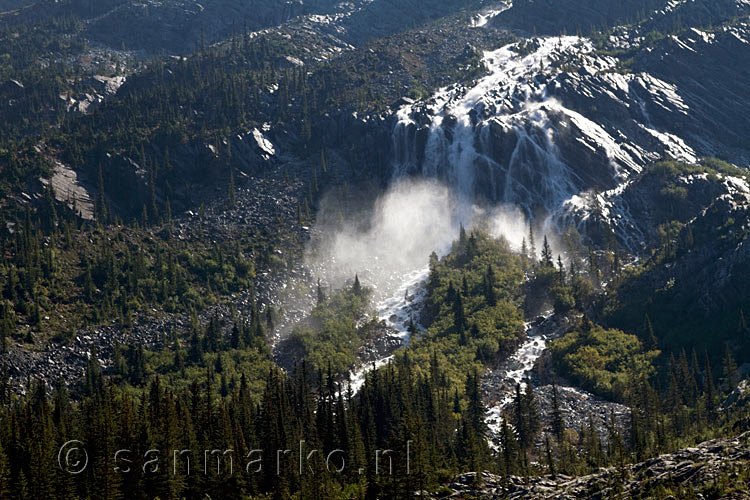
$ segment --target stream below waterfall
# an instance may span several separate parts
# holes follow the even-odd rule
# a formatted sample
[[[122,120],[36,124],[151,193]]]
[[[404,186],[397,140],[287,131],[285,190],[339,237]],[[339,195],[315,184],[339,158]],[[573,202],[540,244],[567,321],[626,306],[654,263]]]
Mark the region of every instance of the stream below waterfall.
[[[488,369],[483,376],[481,389],[486,409],[487,439],[494,449],[498,449],[503,415],[512,411],[516,386],[520,384],[522,392],[527,389],[527,380],[534,379],[534,368],[540,357],[544,355],[550,341],[564,334],[568,328],[568,322],[553,315],[553,311],[546,311],[532,321],[525,323],[526,338],[510,356],[496,367]],[[423,327],[419,323],[420,313],[426,299],[426,284],[429,274],[429,267],[402,274],[400,284],[391,283],[393,292],[382,291],[375,303],[375,315],[392,330],[392,336],[398,338],[402,346],[408,345],[410,337],[408,326],[412,320],[419,332]],[[601,435],[606,433],[605,424],[612,414],[620,425],[626,425],[629,409],[623,405],[602,399],[586,391],[564,383],[558,383],[558,401],[566,427],[577,429],[587,424],[590,415]],[[388,352],[355,369],[350,376],[351,390],[356,393],[363,385],[367,374],[372,370],[385,365],[393,359],[393,352]],[[552,409],[551,397],[552,386],[548,384],[533,387],[542,420],[549,421]]]
[[[552,311],[547,311],[534,321],[525,324],[527,338],[500,368],[492,371],[493,377],[503,380],[502,389],[488,403],[487,424],[493,429],[502,411],[512,400],[516,384],[520,384],[525,389],[525,380],[533,368],[535,363],[545,350],[547,343],[557,332],[550,332],[549,325],[544,325],[552,315]],[[402,282],[393,292],[376,302],[375,311],[378,319],[394,330],[392,336],[398,337],[403,345],[408,345],[410,334],[408,330],[409,324],[413,321],[418,331],[423,328],[419,322],[422,307],[426,298],[426,281],[429,275],[429,268],[423,268],[404,274]],[[363,384],[367,373],[373,369],[387,364],[394,356],[391,352],[354,370],[350,376],[350,383],[353,391],[357,392]]]
[[[395,332],[391,336],[399,338],[403,345],[408,345],[410,334],[408,329],[410,322],[414,323],[418,330],[422,328],[419,322],[422,307],[427,296],[426,281],[429,275],[429,268],[425,267],[404,274],[401,284],[395,288],[394,292],[381,298],[375,303],[375,312],[379,320],[383,322]],[[353,392],[357,392],[363,384],[367,373],[373,369],[382,366],[392,359],[393,355],[389,354],[362,366],[352,372],[350,379],[350,384]]]
[[[598,57],[590,40],[579,36],[542,37],[484,52],[483,59],[487,72],[470,86],[455,84],[440,89],[430,98],[402,105],[395,113],[397,120],[392,131],[393,186],[375,205],[368,230],[361,232],[347,230],[332,234],[330,245],[319,245],[325,258],[312,274],[326,276],[325,282],[336,283],[358,272],[361,280],[373,288],[374,317],[386,327],[380,339],[359,355],[363,363],[350,372],[350,388],[356,393],[363,385],[368,372],[391,361],[395,349],[409,344],[411,321],[421,331],[420,316],[426,297],[427,267],[422,267],[417,256],[435,249],[447,250],[457,227],[481,213],[496,228],[494,236],[504,236],[518,248],[530,222],[526,218],[541,213],[547,216],[534,222],[545,234],[560,228],[571,206],[584,214],[589,208],[582,195],[590,184],[623,187],[634,172],[639,172],[643,159],[640,151],[611,136],[602,126],[563,104],[554,91],[563,84],[554,80],[568,64],[587,64],[602,70],[612,69],[612,60]],[[568,322],[549,311],[526,325],[525,339],[506,361],[486,371],[482,381],[490,441],[497,437],[504,412],[510,410],[517,384],[524,390],[540,357],[544,354],[549,341],[567,332]],[[575,388],[559,384],[569,407],[569,419],[575,426],[584,414],[608,412],[613,405]],[[605,172],[593,172],[585,179],[570,160],[581,145],[607,159]],[[509,6],[503,2],[493,2],[470,21],[479,28]],[[439,181],[426,186],[403,181],[413,176]],[[544,404],[550,386],[533,388]],[[489,199],[493,205],[482,209],[476,206],[476,199]],[[610,203],[615,219],[621,215]]]

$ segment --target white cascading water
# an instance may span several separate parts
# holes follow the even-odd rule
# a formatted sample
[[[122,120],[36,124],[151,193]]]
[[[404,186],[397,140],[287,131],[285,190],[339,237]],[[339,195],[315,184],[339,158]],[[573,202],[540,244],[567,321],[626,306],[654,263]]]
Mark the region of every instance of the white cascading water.
[[[525,326],[527,338],[503,365],[501,369],[502,377],[502,387],[492,397],[485,401],[487,405],[487,412],[485,419],[489,433],[488,437],[491,445],[500,438],[503,414],[513,402],[516,386],[520,385],[522,391],[526,390],[526,381],[537,360],[543,353],[549,340],[548,336],[540,332],[528,322]],[[551,316],[551,310],[543,314],[545,319]]]
[[[576,113],[564,109],[557,101],[547,98],[545,88],[530,78],[536,68],[550,64],[554,52],[591,49],[582,39],[575,37],[561,37],[542,40],[536,50],[525,56],[519,55],[511,45],[485,54],[484,60],[491,72],[470,89],[454,86],[442,89],[431,98],[423,109],[418,110],[412,105],[403,106],[397,113],[398,120],[393,132],[394,152],[394,180],[416,173],[445,181],[465,204],[474,199],[477,181],[475,174],[478,165],[486,165],[492,191],[499,194],[492,201],[520,208],[525,214],[518,212],[519,219],[533,213],[540,205],[550,214],[578,191],[573,171],[561,160],[554,141],[555,129],[550,114],[564,112],[569,118],[588,128],[594,136],[601,138],[607,134]],[[404,342],[408,342],[407,326],[410,319],[418,323],[420,309],[425,297],[424,283],[429,269],[421,269],[407,275],[400,288],[377,303],[376,310],[379,318],[398,331]],[[508,377],[519,383],[544,349],[545,339],[532,334],[510,359]],[[488,154],[488,136],[492,124],[513,131],[517,140],[507,165],[501,165]],[[426,111],[431,118],[422,156],[417,148],[414,116]],[[358,391],[371,367],[386,364],[392,357],[388,356],[361,367],[351,375],[351,388]],[[413,299],[405,299],[405,290],[415,290]],[[515,230],[525,231],[525,220]],[[513,242],[517,235],[505,235]],[[629,158],[619,154],[627,163]]]
[[[657,140],[651,151],[630,140],[618,129],[606,128],[550,96],[550,90],[561,84],[554,77],[575,67],[584,68],[586,74],[607,73],[597,84],[604,86],[604,93],[616,99],[617,91],[637,95],[629,90],[631,85],[646,88],[654,100],[681,107],[681,101],[673,86],[647,75],[624,75],[615,71],[614,58],[596,56],[589,39],[572,36],[534,38],[484,53],[483,61],[489,73],[469,88],[458,84],[442,88],[427,100],[402,106],[397,112],[392,138],[394,181],[411,175],[439,179],[451,188],[464,205],[479,202],[515,207],[545,232],[572,223],[581,223],[597,208],[618,234],[626,247],[635,250],[642,239],[639,228],[629,217],[628,208],[619,196],[634,173],[640,172],[644,165],[664,154],[688,161],[695,161],[695,153],[678,137],[653,130],[644,107],[643,121],[635,124]],[[504,375],[510,386],[521,383],[545,348],[547,339],[526,325],[528,337],[506,364]],[[378,316],[403,334],[405,317],[416,317],[421,303],[419,298],[407,304],[403,299],[403,290],[399,288],[390,299],[378,303]],[[565,135],[569,152],[574,147],[595,158],[594,165],[582,165],[562,155],[558,143]],[[488,422],[494,431],[500,415],[512,396],[506,395],[491,404]],[[487,9],[471,22],[478,27],[505,8],[500,4],[497,10]],[[363,381],[368,365],[356,373],[354,379],[357,389]],[[506,235],[512,242],[520,235]],[[650,85],[641,85],[645,77]],[[375,364],[387,363],[389,357]]]
[[[377,318],[396,331],[394,336],[399,338],[403,344],[408,344],[410,336],[409,326],[412,321],[418,330],[422,328],[420,324],[420,313],[426,297],[426,281],[429,275],[429,266],[405,274],[402,283],[393,293],[378,300],[375,307]],[[392,359],[393,355],[389,355],[364,365],[352,373],[350,380],[352,391],[357,392],[363,384],[367,373],[372,369],[386,364]]]
[[[541,73],[561,57],[574,57],[593,49],[585,39],[570,36],[539,39],[528,54],[520,54],[516,43],[485,54],[484,61],[491,74],[481,78],[471,90],[455,85],[442,89],[423,105],[408,105],[399,110],[393,135],[394,161],[394,177],[413,174],[442,178],[464,195],[473,199],[477,193],[485,194],[491,201],[517,205],[530,216],[541,208],[552,214],[569,198],[580,191],[582,185],[575,172],[561,156],[555,142],[559,129],[569,123],[586,131],[589,139],[605,150],[612,160],[609,165],[611,177],[623,176],[622,170],[638,168],[637,163],[599,126],[548,96],[546,80]],[[491,140],[494,133],[512,137],[509,144],[513,148],[505,151]],[[423,149],[416,134],[425,134],[419,127],[427,127]],[[426,115],[429,124],[421,125]]]
[[[511,1],[505,2],[501,1],[484,8],[472,17],[470,21],[470,26],[474,28],[480,28],[484,26],[496,16],[511,7]]]
[[[640,94],[646,94],[651,106],[673,108],[681,113],[687,109],[674,86],[647,74],[621,74],[613,57],[597,55],[591,42],[583,37],[563,36],[531,39],[484,53],[483,61],[489,72],[470,88],[457,84],[441,89],[429,99],[400,107],[392,137],[394,178],[416,175],[441,179],[468,200],[517,206],[546,231],[552,225],[559,227],[580,223],[597,207],[606,209],[605,217],[626,246],[636,245],[641,234],[617,198],[628,181],[647,164],[665,155],[693,163],[696,159],[696,153],[678,136],[654,129]],[[563,86],[573,87],[580,99],[598,98],[609,99],[611,106],[634,110],[619,122],[608,119],[606,114],[593,116],[607,125],[600,124],[566,105],[553,95]],[[625,123],[641,135],[630,138],[620,130]]]
[[[592,50],[587,41],[576,37],[545,38],[528,54],[522,55],[515,51],[517,46],[507,46],[484,55],[484,62],[491,72],[470,89],[454,86],[442,89],[423,106],[407,105],[399,109],[393,134],[394,180],[413,174],[444,180],[465,201],[475,200],[478,184],[490,184],[483,187],[491,201],[518,207],[529,217],[541,209],[550,216],[581,190],[574,171],[561,157],[555,143],[556,128],[566,121],[583,130],[608,152],[613,177],[624,176],[621,171],[628,168],[636,170],[638,165],[599,126],[547,96],[546,87],[534,74],[552,63],[554,53]],[[548,339],[526,324],[527,338],[505,364],[503,376],[507,390],[490,402],[487,420],[491,435],[497,435],[502,410],[512,401],[512,388],[523,381],[545,348]],[[409,342],[406,327],[411,319],[416,322],[425,296],[424,285],[429,269],[422,269],[410,275],[392,296],[380,301],[377,306],[377,316],[399,332],[405,342]],[[490,137],[492,127],[515,135],[515,142],[504,165],[493,159]],[[389,356],[361,368],[353,374],[351,384],[354,391],[360,388],[368,371],[389,361]],[[417,121],[426,114],[429,121],[422,147],[417,139]],[[404,297],[406,290],[416,290],[411,300]],[[565,120],[551,120],[552,115],[563,115]],[[485,172],[483,179],[477,179],[477,170]]]

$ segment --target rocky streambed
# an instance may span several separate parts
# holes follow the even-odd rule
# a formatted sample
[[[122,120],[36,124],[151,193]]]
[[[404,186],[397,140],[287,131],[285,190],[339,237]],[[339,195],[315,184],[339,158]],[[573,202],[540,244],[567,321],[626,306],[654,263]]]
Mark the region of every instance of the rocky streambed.
[[[418,330],[422,328],[419,321],[422,308],[427,297],[426,286],[426,281],[429,275],[429,268],[423,268],[407,273],[402,277],[401,282],[392,293],[384,293],[376,304],[376,315],[386,329],[386,335],[377,341],[372,348],[365,348],[370,351],[369,355],[362,357],[364,363],[351,374],[351,389],[356,392],[362,385],[368,372],[387,363],[392,357],[393,351],[403,345],[408,344],[410,336],[409,327],[412,322]]]
[[[570,327],[570,318],[553,315],[550,311],[526,324],[526,339],[508,360],[488,370],[482,380],[481,389],[487,410],[485,421],[489,430],[488,440],[494,448],[499,448],[502,419],[513,413],[516,385],[523,391],[528,390],[530,383],[542,427],[538,444],[542,446],[543,434],[552,432],[551,425],[554,410],[553,395],[553,382],[556,386],[559,411],[566,428],[576,431],[581,430],[592,422],[600,436],[606,441],[606,425],[612,415],[620,428],[626,424],[629,410],[626,406],[600,398],[586,391],[571,385],[556,375],[550,367],[545,353],[548,342],[566,333]]]

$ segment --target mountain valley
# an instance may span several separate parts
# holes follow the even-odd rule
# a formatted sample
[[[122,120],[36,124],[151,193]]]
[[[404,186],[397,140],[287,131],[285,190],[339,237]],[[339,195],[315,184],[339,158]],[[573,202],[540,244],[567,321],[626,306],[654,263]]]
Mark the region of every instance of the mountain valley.
[[[750,368],[750,117],[750,4],[747,0],[505,1],[399,0],[205,0],[0,0],[0,489],[0,498],[32,498],[740,498],[747,496],[747,376]],[[122,474],[115,450],[229,449],[248,459],[255,447],[287,451],[302,441],[328,454],[340,449],[357,468],[333,475],[327,462],[287,467],[270,450],[240,474],[174,474],[134,461],[144,474]],[[62,446],[74,439],[87,445],[86,474],[70,474]],[[387,476],[369,459],[385,448],[394,453]]]

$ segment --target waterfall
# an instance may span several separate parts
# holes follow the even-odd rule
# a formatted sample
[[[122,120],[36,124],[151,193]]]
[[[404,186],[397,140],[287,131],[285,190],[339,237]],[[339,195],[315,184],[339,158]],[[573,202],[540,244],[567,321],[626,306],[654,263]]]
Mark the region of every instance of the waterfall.
[[[600,126],[582,115],[566,107],[550,93],[558,83],[552,77],[568,65],[579,62],[594,49],[585,38],[566,36],[530,40],[509,45],[483,55],[488,74],[469,87],[456,84],[441,89],[425,101],[405,105],[397,111],[392,137],[394,178],[412,175],[439,178],[466,200],[512,205],[521,208],[528,217],[562,215],[565,203],[595,184],[613,189],[631,172],[641,168],[628,150]]]
[[[406,103],[396,111],[392,135],[392,174],[394,187],[410,176],[439,180],[457,200],[448,203],[449,194],[442,195],[457,221],[471,223],[472,213],[490,214],[501,206],[508,221],[497,232],[512,241],[526,236],[526,220],[533,220],[536,229],[547,235],[572,223],[581,229],[598,217],[615,231],[623,245],[635,253],[644,236],[632,217],[622,194],[635,173],[666,150],[689,159],[691,151],[678,138],[651,129],[645,105],[635,90],[643,88],[643,75],[623,75],[617,72],[615,58],[597,55],[590,41],[580,36],[532,38],[483,53],[487,74],[470,84],[457,83],[440,89],[427,99]],[[420,300],[408,305],[402,301],[403,291],[397,288],[394,295],[378,305],[378,316],[403,334],[404,319],[417,317]],[[508,377],[517,383],[543,349],[546,339],[532,334],[513,357],[519,367],[510,370]],[[674,88],[649,76],[660,94],[659,102],[681,103]],[[585,109],[589,116],[572,108],[577,98],[599,103],[606,99],[610,108],[602,114],[578,102],[578,109]],[[421,210],[417,203],[402,205],[398,218]],[[354,374],[354,387],[358,387],[369,367],[364,367]],[[425,212],[425,218],[434,226],[441,216]],[[419,240],[419,235],[408,233],[406,240]],[[628,113],[632,106],[639,112]]]

